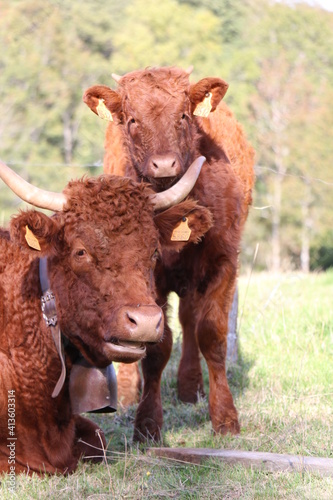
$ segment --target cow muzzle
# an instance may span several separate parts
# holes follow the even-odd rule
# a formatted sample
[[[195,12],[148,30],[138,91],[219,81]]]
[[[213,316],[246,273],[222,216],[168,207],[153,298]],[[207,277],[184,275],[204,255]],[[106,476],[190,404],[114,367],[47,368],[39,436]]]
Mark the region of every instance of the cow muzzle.
[[[132,340],[142,342],[156,342],[160,340],[163,334],[164,325],[162,309],[156,305],[149,305],[143,306],[139,305],[135,307],[126,307],[120,312],[121,316],[121,321],[124,327],[124,332],[127,332],[129,336],[129,340]]]
[[[151,178],[166,178],[179,176],[181,172],[181,166],[177,155],[172,153],[161,155],[154,155],[149,158],[147,165],[147,176]]]
[[[118,311],[116,323],[116,327],[112,329],[107,339],[105,339],[113,353],[119,360],[123,359],[133,360],[142,358],[145,354],[147,343],[155,343],[160,341],[163,335],[164,327],[164,319],[162,309],[156,305],[139,305],[123,307]]]

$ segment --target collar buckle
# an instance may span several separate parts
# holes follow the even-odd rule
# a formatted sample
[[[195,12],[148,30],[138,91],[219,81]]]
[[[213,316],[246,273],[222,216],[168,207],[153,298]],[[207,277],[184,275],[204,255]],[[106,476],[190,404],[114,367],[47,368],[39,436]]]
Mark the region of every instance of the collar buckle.
[[[56,309],[55,298],[53,292],[50,290],[46,290],[46,292],[42,295],[41,300],[41,308],[43,315],[43,317],[45,321],[47,326],[56,326],[57,324],[57,314]]]

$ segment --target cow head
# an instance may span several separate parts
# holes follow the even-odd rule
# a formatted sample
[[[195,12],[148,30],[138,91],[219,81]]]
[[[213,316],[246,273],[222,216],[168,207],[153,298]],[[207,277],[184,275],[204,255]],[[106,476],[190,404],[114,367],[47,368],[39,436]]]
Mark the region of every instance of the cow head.
[[[14,217],[11,222],[11,239],[34,258],[46,256],[50,285],[56,299],[58,319],[62,332],[79,350],[91,364],[102,367],[113,361],[131,362],[144,357],[146,342],[157,342],[162,338],[164,326],[162,310],[155,304],[154,267],[161,250],[160,240],[167,240],[166,247],[178,251],[187,243],[179,241],[173,242],[170,236],[171,227],[185,215],[193,229],[189,241],[196,242],[211,226],[210,212],[189,200],[161,212],[166,193],[155,194],[145,183],[138,184],[127,178],[104,176],[70,182],[61,194],[46,192],[29,185],[12,172],[7,166],[0,162],[0,176],[20,197],[33,204],[58,210],[52,217],[35,210],[29,210]],[[172,199],[175,188],[179,188],[179,183],[167,193]],[[160,211],[154,221],[156,205]]]
[[[137,180],[141,178],[150,183],[155,191],[162,191],[174,183],[181,177],[198,154],[198,137],[196,123],[196,115],[205,116],[214,111],[226,92],[229,84],[218,78],[205,78],[194,84],[189,84],[189,72],[181,69],[171,68],[148,69],[129,73],[121,77],[114,76],[120,85],[116,91],[106,86],[98,85],[91,87],[84,93],[83,100],[96,114],[113,122],[110,127],[118,127],[121,131],[128,158],[135,171]]]

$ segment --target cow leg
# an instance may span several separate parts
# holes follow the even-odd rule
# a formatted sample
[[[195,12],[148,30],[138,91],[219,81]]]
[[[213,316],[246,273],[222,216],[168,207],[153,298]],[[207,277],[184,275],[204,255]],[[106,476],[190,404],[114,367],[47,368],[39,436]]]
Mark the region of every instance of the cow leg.
[[[166,314],[165,316],[165,328],[162,342],[147,347],[147,354],[141,363],[144,381],[143,392],[137,411],[135,420],[133,440],[138,442],[142,442],[146,440],[153,440],[157,442],[161,440],[161,430],[163,422],[163,415],[161,397],[161,379],[162,373],[170,357],[172,348],[172,333],[166,321]]]
[[[225,434],[230,431],[233,434],[239,433],[240,429],[237,413],[228,384],[226,374],[227,337],[228,329],[228,314],[231,304],[236,276],[226,280],[221,280],[217,285],[209,287],[203,297],[199,298],[196,306],[201,308],[198,314],[197,334],[200,349],[207,363],[209,374],[209,411],[213,429],[216,433]]]
[[[182,353],[178,371],[178,377],[177,381],[178,389],[178,396],[181,401],[189,403],[196,403],[198,399],[198,395],[204,396],[203,382],[198,342],[195,334],[196,320],[193,309],[194,304],[192,294],[188,294],[185,298],[180,299],[179,306],[179,319],[182,326],[183,332]]]
[[[83,459],[96,463],[102,462],[104,457],[104,452],[107,446],[103,431],[94,422],[78,415],[75,418],[75,426],[76,454]]]
[[[139,402],[140,395],[142,383],[141,382],[141,378],[138,361],[130,364],[120,363],[118,367],[117,376],[117,386],[118,400],[119,404],[122,408],[126,408]]]

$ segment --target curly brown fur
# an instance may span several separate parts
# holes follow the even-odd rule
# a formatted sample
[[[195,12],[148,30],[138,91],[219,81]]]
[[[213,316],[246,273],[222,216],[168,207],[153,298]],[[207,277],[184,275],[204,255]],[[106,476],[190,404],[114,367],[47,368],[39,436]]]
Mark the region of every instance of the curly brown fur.
[[[159,238],[164,239],[163,212],[158,217],[158,223],[154,223],[154,207],[150,198],[152,191],[144,184],[137,184],[132,180],[107,175],[94,179],[84,179],[70,182],[64,191],[67,201],[62,211],[50,217],[35,210],[29,210],[14,216],[10,224],[10,238],[8,231],[0,229],[0,399],[3,403],[0,407],[0,472],[10,472],[9,462],[7,398],[10,391],[14,391],[16,404],[15,441],[15,472],[64,473],[74,471],[82,454],[91,455],[92,447],[107,445],[101,432],[101,441],[96,436],[96,426],[91,422],[73,414],[69,394],[69,379],[72,361],[70,354],[66,353],[67,377],[59,396],[51,397],[61,371],[61,364],[50,330],[43,319],[40,302],[42,294],[38,269],[40,256],[46,257],[50,286],[55,296],[58,322],[62,332],[90,363],[98,367],[105,367],[113,361],[134,362],[144,356],[146,342],[159,342],[163,333],[163,311],[155,302],[156,296],[153,274],[160,247]],[[31,248],[25,238],[27,226],[39,242],[40,251]],[[169,208],[167,218],[179,218],[188,212],[188,203],[176,207],[176,217]],[[196,212],[204,218],[207,210],[196,207]],[[103,457],[103,449],[93,453],[100,461]]]

